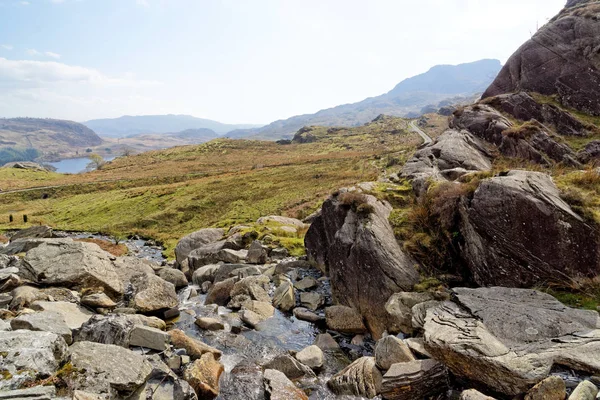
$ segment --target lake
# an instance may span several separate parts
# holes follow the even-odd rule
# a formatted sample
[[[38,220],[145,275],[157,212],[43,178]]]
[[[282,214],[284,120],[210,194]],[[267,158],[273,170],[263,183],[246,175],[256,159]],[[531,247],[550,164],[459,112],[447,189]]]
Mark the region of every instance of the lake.
[[[85,172],[87,166],[90,162],[90,158],[85,157],[81,158],[66,159],[56,162],[46,163],[56,168],[56,172],[63,173],[70,173],[75,174]],[[109,157],[105,157],[105,161],[110,161],[114,159],[114,155]]]

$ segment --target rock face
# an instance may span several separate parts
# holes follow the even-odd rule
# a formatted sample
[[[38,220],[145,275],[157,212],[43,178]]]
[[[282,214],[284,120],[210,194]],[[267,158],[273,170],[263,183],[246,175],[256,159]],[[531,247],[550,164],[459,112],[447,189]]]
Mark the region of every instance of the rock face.
[[[387,299],[395,292],[410,290],[419,279],[414,260],[405,254],[397,243],[388,220],[391,209],[389,204],[378,201],[375,197],[353,193],[342,193],[329,199],[323,205],[321,215],[315,219],[306,235],[305,243],[310,260],[329,272],[333,298],[340,304],[355,308],[363,315],[372,334],[378,339],[386,328],[388,316],[384,308]]]
[[[424,399],[441,393],[447,391],[448,387],[448,380],[446,367],[440,363],[434,360],[417,360],[415,361],[394,364],[383,377],[381,392],[382,396],[385,400],[401,400]]]
[[[190,252],[204,245],[221,240],[225,233],[223,229],[211,228],[206,228],[192,233],[186,236],[179,241],[175,249],[176,261],[180,263],[187,258]]]
[[[505,175],[484,180],[474,194],[472,200],[463,202],[461,209],[461,232],[465,241],[463,257],[478,284],[527,287],[540,282],[562,280],[566,277],[595,276],[600,272],[597,229],[587,223],[562,200],[558,190],[548,175],[530,171],[511,171]]]
[[[329,387],[336,395],[362,396],[370,399],[374,397],[380,392],[382,380],[381,374],[375,364],[375,359],[371,357],[362,357],[357,360],[331,378],[328,382]]]
[[[483,95],[483,98],[521,90],[541,93],[547,95],[557,95],[561,103],[592,115],[600,115],[600,100],[598,96],[600,59],[595,51],[600,45],[600,24],[595,17],[599,5],[595,2],[585,2],[574,0],[568,2],[566,9],[544,26],[509,59],[495,80]],[[580,3],[577,7],[573,7],[576,3]]]
[[[492,287],[476,289],[454,289],[456,303],[448,301],[428,311],[424,331],[425,347],[435,358],[446,365],[457,376],[486,385],[491,389],[511,396],[523,393],[548,376],[553,365],[557,364],[593,374],[600,372],[600,339],[599,318],[597,312],[567,308],[551,296],[534,290]]]

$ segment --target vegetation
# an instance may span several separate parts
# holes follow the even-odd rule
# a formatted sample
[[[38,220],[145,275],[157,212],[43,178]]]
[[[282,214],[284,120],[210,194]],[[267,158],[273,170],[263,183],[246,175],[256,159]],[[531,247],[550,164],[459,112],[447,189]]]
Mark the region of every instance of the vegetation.
[[[31,148],[26,148],[22,149],[10,147],[6,147],[4,148],[0,148],[0,165],[6,164],[10,162],[27,161],[32,161],[39,157],[41,154],[38,150]]]

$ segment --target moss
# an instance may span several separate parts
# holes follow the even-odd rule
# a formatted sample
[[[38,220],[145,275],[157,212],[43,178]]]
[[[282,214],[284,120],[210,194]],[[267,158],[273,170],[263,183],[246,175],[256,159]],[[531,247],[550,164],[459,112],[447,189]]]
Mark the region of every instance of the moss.
[[[600,303],[600,298],[597,296],[592,296],[588,294],[583,293],[571,292],[563,290],[557,290],[545,288],[539,290],[541,290],[551,295],[561,302],[567,306],[574,308],[580,308],[585,309],[592,310],[596,311]]]
[[[438,290],[443,287],[443,285],[441,281],[434,277],[422,277],[419,283],[414,286],[414,291],[419,292],[425,292],[434,290]]]
[[[0,374],[2,378],[0,379],[4,380],[8,380],[12,379],[13,375],[7,370],[4,369],[0,370]]]

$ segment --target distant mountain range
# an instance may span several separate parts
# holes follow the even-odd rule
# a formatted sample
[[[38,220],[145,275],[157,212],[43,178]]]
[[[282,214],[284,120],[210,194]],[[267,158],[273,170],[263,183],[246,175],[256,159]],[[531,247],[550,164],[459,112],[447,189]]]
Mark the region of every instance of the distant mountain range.
[[[249,129],[258,127],[261,125],[241,124],[226,124],[211,120],[199,118],[187,115],[170,115],[125,116],[111,119],[97,119],[82,123],[102,136],[119,138],[143,134],[157,134],[179,132],[188,130],[203,129],[210,129],[218,135],[222,135],[233,130],[244,129]]]
[[[415,117],[432,108],[436,109],[448,104],[465,102],[473,99],[475,94],[481,94],[495,78],[502,66],[500,61],[486,59],[478,61],[454,66],[450,65],[441,65],[435,66],[425,73],[404,80],[387,93],[376,97],[369,98],[357,103],[341,105],[333,108],[322,110],[314,114],[310,114],[295,116],[285,120],[280,120],[260,128],[246,129],[229,132],[227,136],[233,138],[249,137],[272,140],[284,138],[290,138],[302,127],[311,125],[332,126],[357,126],[368,122],[381,114],[404,117]]]

